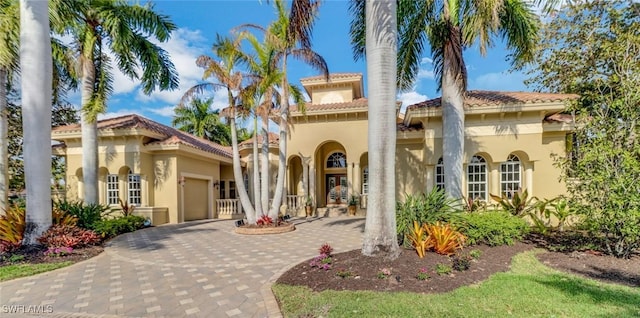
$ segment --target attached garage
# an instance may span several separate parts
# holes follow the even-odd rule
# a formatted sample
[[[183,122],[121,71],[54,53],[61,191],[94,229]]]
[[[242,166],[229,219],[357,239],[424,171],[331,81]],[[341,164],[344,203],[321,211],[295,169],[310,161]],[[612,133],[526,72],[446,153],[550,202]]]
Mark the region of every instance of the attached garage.
[[[191,178],[185,178],[183,193],[184,193],[184,221],[188,221],[199,220],[208,218],[209,205],[208,180]]]

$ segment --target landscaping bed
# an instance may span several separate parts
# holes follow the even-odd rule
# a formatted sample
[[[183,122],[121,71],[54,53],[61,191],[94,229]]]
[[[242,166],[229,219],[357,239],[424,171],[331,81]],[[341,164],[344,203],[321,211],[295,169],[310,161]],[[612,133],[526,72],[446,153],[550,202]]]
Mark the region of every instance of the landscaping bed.
[[[72,250],[69,254],[58,256],[49,256],[45,255],[46,248],[42,246],[26,246],[28,247],[23,247],[9,254],[9,253],[0,257],[0,267],[22,263],[36,264],[65,262],[68,261],[74,263],[94,257],[103,252],[103,246],[90,246]]]

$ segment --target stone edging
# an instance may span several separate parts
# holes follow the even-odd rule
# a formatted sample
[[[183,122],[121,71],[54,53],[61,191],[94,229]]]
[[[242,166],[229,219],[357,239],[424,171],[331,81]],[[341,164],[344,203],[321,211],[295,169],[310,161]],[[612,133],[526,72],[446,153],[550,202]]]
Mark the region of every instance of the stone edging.
[[[235,234],[252,235],[276,234],[290,232],[295,230],[295,226],[292,222],[288,224],[276,227],[267,227],[261,228],[239,227],[235,228]]]

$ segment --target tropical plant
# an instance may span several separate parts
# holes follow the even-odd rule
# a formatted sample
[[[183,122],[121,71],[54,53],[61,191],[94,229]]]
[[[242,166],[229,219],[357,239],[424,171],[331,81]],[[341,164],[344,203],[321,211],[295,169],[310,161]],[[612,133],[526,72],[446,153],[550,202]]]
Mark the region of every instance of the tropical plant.
[[[351,32],[355,59],[364,57],[366,52],[368,81],[367,80],[369,117],[368,133],[369,175],[369,192],[377,194],[368,199],[362,254],[372,256],[378,255],[387,258],[396,259],[400,252],[396,236],[395,193],[395,161],[396,125],[396,72],[398,27],[396,17],[397,6],[396,1],[362,1],[352,0],[350,7],[353,17]],[[358,36],[354,37],[355,32]]]
[[[325,243],[319,248],[319,252],[320,254],[331,255],[332,251],[333,253],[333,248],[331,247],[329,243]]]
[[[568,199],[564,197],[559,197],[553,200],[548,204],[554,209],[550,209],[551,214],[555,216],[558,222],[557,228],[559,232],[563,232],[566,224],[568,220],[568,218],[574,214],[574,210],[569,203]]]
[[[51,123],[52,69],[52,55],[50,31],[48,2],[33,0],[22,0],[20,7],[20,56],[22,112],[23,118],[23,126],[30,129],[24,129],[24,161],[27,197],[26,210],[26,224],[23,244],[31,245],[36,243],[36,238],[46,231],[51,224],[51,156],[42,154],[51,153],[50,132]]]
[[[127,216],[132,215],[135,209],[135,206],[133,205],[129,205],[129,204],[128,200],[123,201],[122,199],[118,199],[118,201],[120,205],[123,216]]]
[[[349,206],[357,206],[359,198],[355,195],[351,195],[349,198],[348,203]]]
[[[520,190],[512,193],[511,198],[504,192],[501,197],[490,193],[491,198],[497,202],[501,206],[503,210],[512,214],[516,216],[522,216],[526,215],[540,207],[537,204],[539,200],[535,197],[529,198],[528,191],[525,189],[524,191]]]
[[[99,221],[95,223],[94,227],[94,231],[103,238],[107,238],[114,237],[118,235],[130,232],[133,232],[144,227],[145,218],[135,215],[130,215],[109,219],[104,219]]]
[[[13,251],[21,246],[25,230],[25,219],[26,211],[24,206],[14,205],[4,211],[4,215],[0,215],[0,253],[3,252]]]
[[[480,50],[481,54],[485,54],[487,47],[492,46],[495,35],[501,35],[505,40],[507,48],[513,52],[510,57],[514,65],[521,66],[533,58],[533,50],[537,41],[537,34],[539,19],[530,7],[531,3],[524,0],[473,1],[461,0],[449,0],[439,1],[430,0],[426,1],[398,1],[398,21],[399,39],[397,65],[397,83],[400,90],[411,89],[417,77],[426,42],[428,42],[433,56],[436,79],[442,92],[443,146],[445,177],[445,188],[448,196],[458,199],[462,198],[463,155],[464,145],[464,113],[463,102],[467,84],[467,73],[463,56],[463,50],[476,45]],[[365,18],[363,1],[352,0],[352,6],[357,12],[351,26],[351,38],[356,56],[363,56],[370,41],[365,41]],[[385,104],[391,111],[394,100],[392,99]],[[387,129],[395,131],[391,126]]]
[[[141,5],[119,0],[89,1],[83,0],[66,3],[71,6],[59,11],[67,25],[55,31],[70,35],[75,43],[77,63],[81,78],[82,112],[81,116],[82,126],[83,169],[85,200],[87,204],[98,203],[98,181],[97,116],[106,111],[107,101],[112,92],[112,62],[105,52],[109,50],[114,54],[117,68],[127,76],[141,81],[143,93],[149,94],[158,87],[162,90],[178,88],[178,77],[166,51],[151,41],[151,37],[160,42],[166,42],[176,27],[167,16],[155,12],[152,4]]]
[[[413,226],[406,235],[407,241],[411,243],[420,258],[422,258],[425,256],[425,252],[432,247],[433,243],[431,239],[428,235],[425,228],[422,224],[417,221],[413,221]]]
[[[433,251],[439,254],[446,255],[452,255],[458,250],[463,248],[466,237],[455,229],[449,224],[444,224],[437,222],[434,224],[424,224],[423,227],[427,234],[428,238],[431,242]]]
[[[62,247],[79,248],[98,244],[101,242],[101,238],[94,232],[90,230],[82,229],[76,226],[68,225],[61,225],[53,225],[36,240],[47,248],[58,248]]]
[[[429,279],[430,277],[429,273],[428,275],[428,270],[425,268],[420,268],[416,276],[416,279],[423,281]]]
[[[470,213],[481,211],[485,211],[487,206],[486,201],[480,198],[463,197],[464,205],[464,211]]]
[[[228,147],[231,143],[230,128],[220,120],[219,114],[219,110],[211,110],[213,98],[204,99],[196,98],[192,98],[188,106],[177,107],[174,109],[175,115],[172,121],[172,125],[180,130],[190,133],[198,137],[206,139]]]
[[[436,264],[436,266],[435,270],[437,274],[441,276],[443,275],[447,275],[451,274],[452,270],[452,267],[448,265],[444,264]]]
[[[60,209],[55,206],[54,206],[52,210],[52,225],[63,225],[76,226],[78,221],[78,218],[65,211],[60,210]]]
[[[101,220],[112,213],[113,211],[109,206],[98,204],[86,204],[81,201],[65,201],[54,202],[54,207],[59,210],[65,213],[73,216],[77,218],[77,226],[86,229],[94,229],[97,222]]]

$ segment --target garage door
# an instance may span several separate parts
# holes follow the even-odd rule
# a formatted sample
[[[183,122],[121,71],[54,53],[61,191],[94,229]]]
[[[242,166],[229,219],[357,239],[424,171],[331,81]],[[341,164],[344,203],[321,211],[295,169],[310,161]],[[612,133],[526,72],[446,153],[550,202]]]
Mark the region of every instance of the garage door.
[[[184,189],[184,221],[188,221],[204,219],[208,218],[208,181],[206,180],[189,178],[185,178]]]

